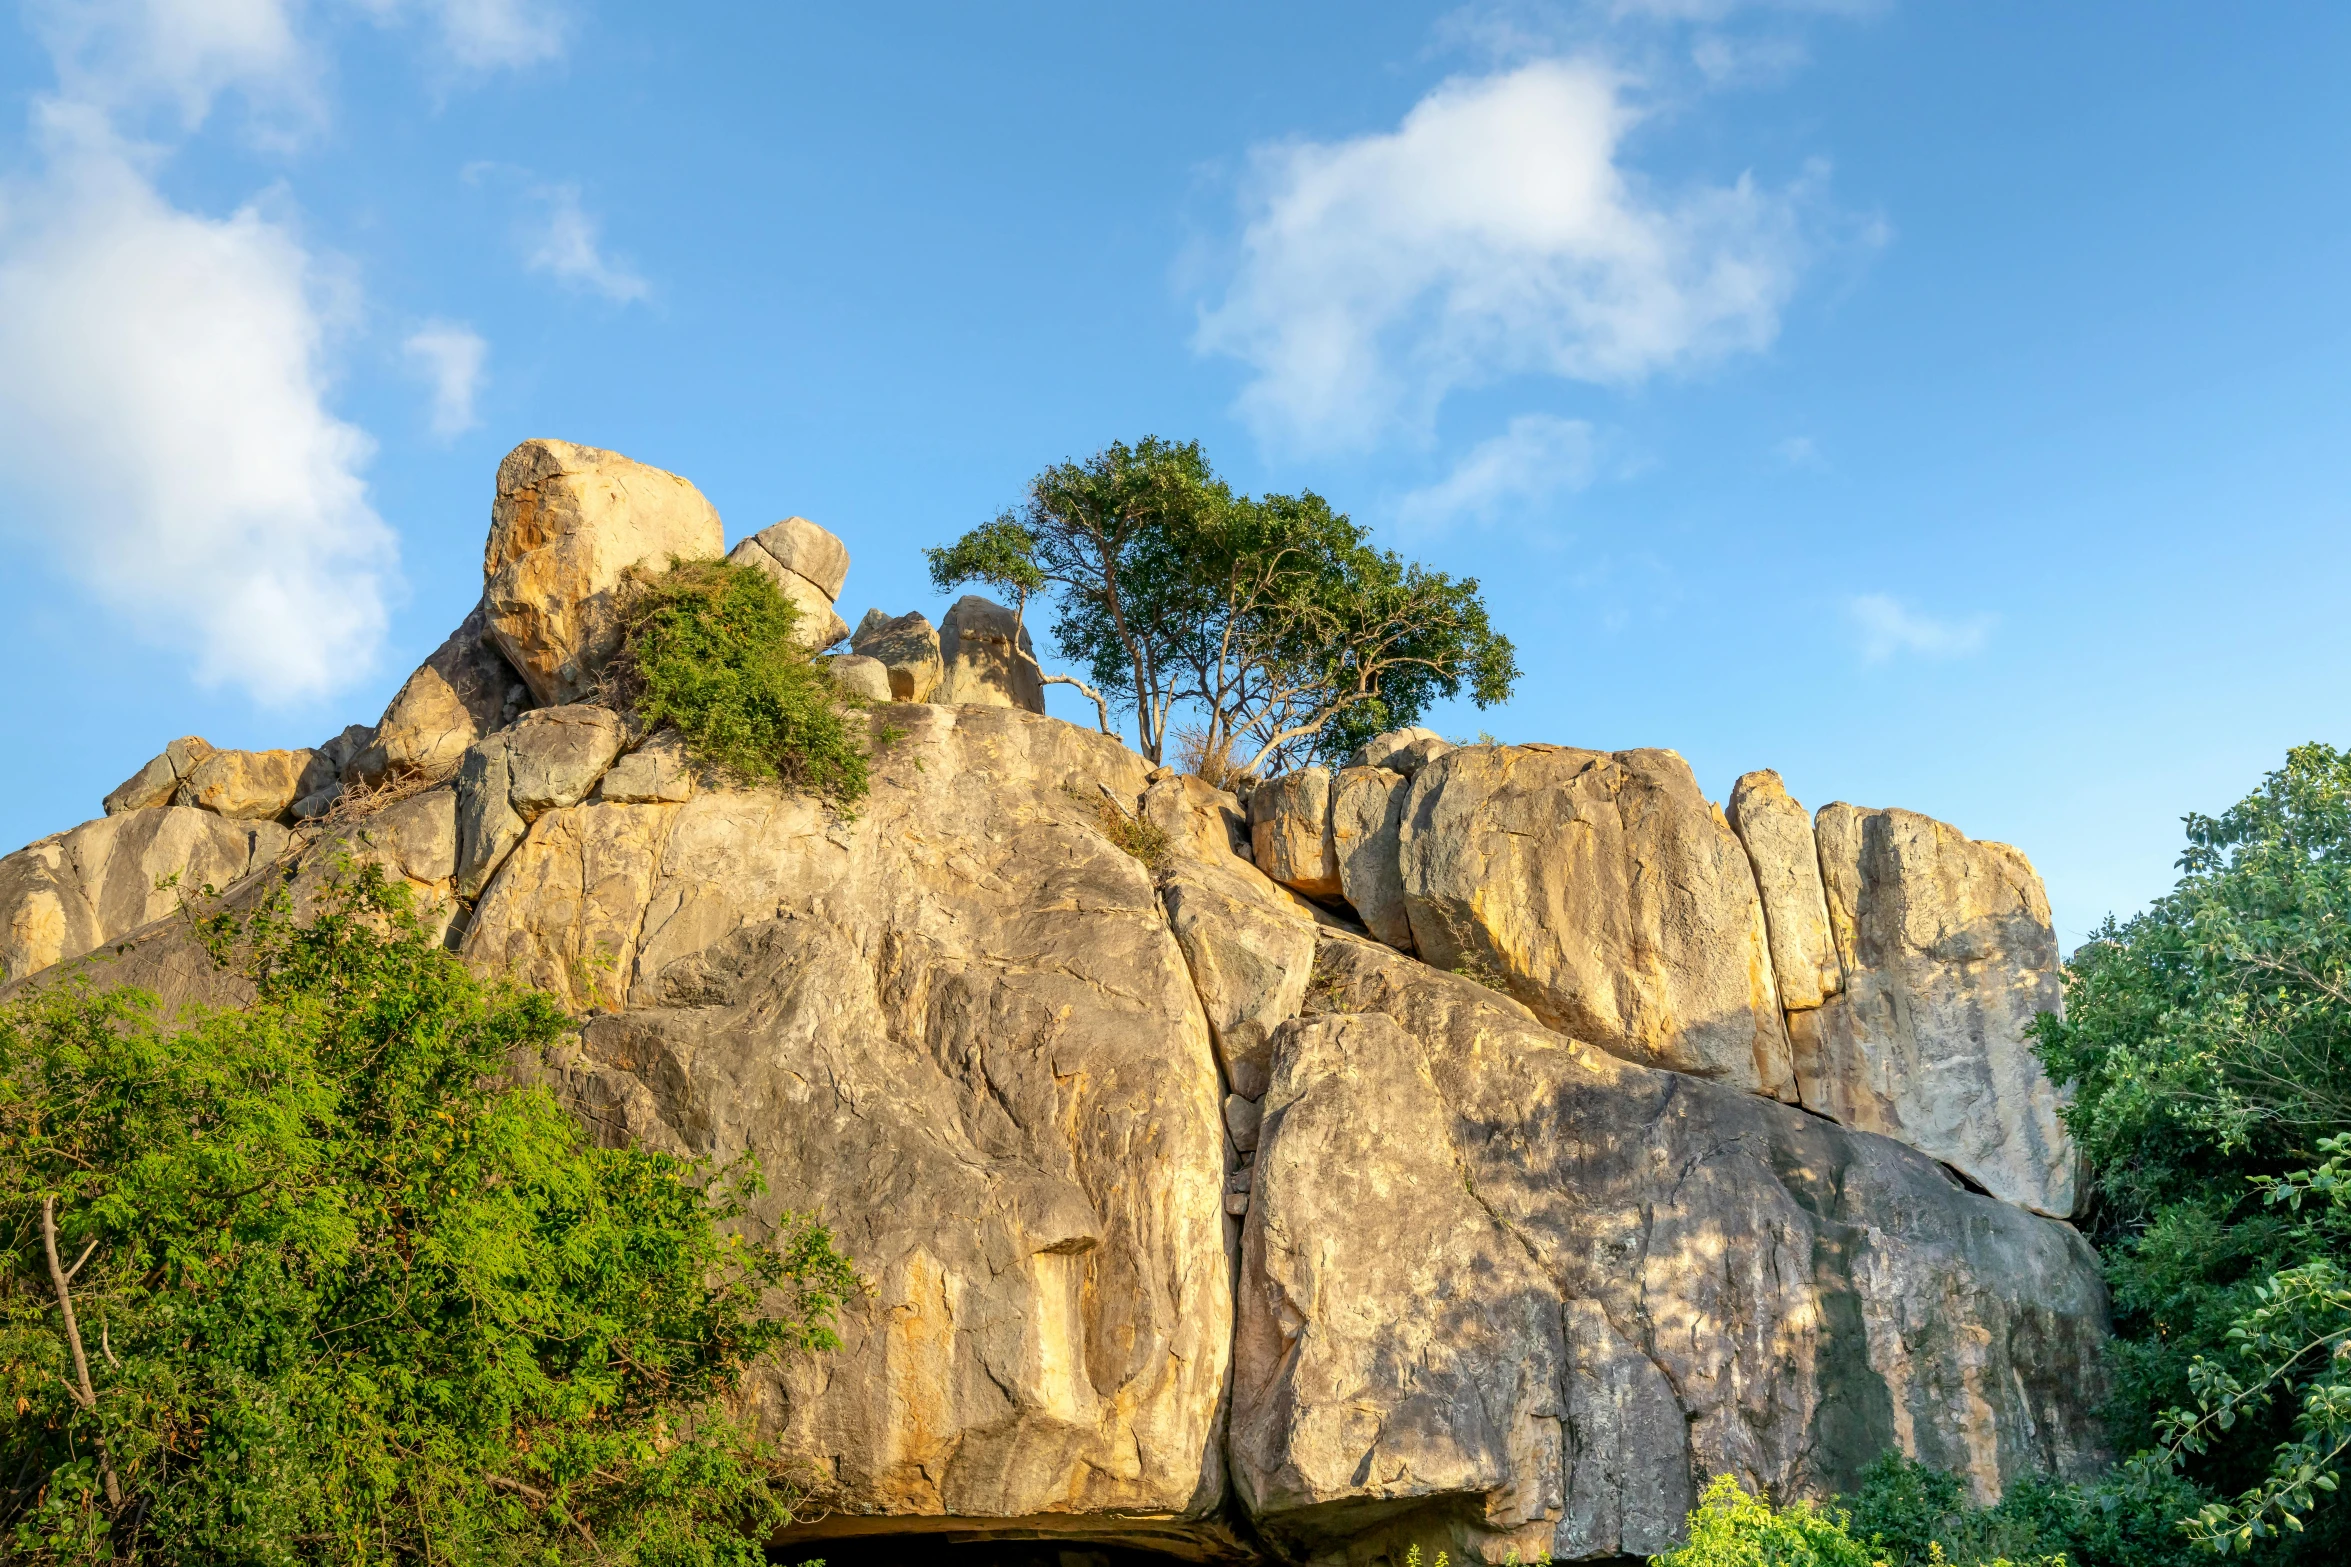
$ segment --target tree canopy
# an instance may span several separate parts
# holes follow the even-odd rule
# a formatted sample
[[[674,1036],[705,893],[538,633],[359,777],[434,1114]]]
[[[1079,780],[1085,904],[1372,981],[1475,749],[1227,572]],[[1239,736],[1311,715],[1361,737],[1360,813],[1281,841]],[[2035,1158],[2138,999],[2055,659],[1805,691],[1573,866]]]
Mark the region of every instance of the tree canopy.
[[[1086,670],[1090,691],[1134,714],[1139,750],[1160,762],[1178,713],[1196,714],[1209,752],[1232,751],[1252,773],[1314,755],[1340,755],[1373,733],[1412,722],[1436,699],[1468,693],[1481,707],[1508,699],[1519,672],[1511,642],[1492,628],[1475,579],[1456,580],[1373,546],[1364,529],[1313,493],[1244,497],[1216,476],[1197,444],[1147,439],[1047,469],[1032,481],[1024,504],[929,555],[941,586],[972,579],[1054,598],[1053,638],[1060,655]]]
[[[207,922],[206,942],[252,984],[251,1005],[166,1019],[151,996],[62,982],[0,1011],[0,1556],[33,1563],[136,1558],[165,1563],[757,1563],[790,1498],[765,1450],[729,1408],[739,1377],[757,1356],[828,1348],[833,1309],[857,1281],[813,1219],[755,1214],[756,1169],[707,1170],[650,1150],[595,1148],[551,1096],[508,1075],[570,1026],[546,995],[479,981],[407,913],[404,893],[370,866],[327,890],[315,919],[297,925],[282,900],[247,920]]]

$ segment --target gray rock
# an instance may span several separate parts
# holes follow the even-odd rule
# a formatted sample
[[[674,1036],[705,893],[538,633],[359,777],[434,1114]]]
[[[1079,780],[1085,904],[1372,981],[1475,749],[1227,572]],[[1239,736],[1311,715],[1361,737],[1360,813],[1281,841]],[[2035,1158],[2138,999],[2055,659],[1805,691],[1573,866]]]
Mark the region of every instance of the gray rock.
[[[828,604],[838,601],[850,563],[849,551],[838,537],[804,518],[794,516],[774,524],[752,536],[752,541],[764,550],[777,564],[812,583],[825,597]]]
[[[1816,824],[1829,913],[1845,977],[1845,991],[1820,1008],[1816,1023],[1798,1030],[1797,1072],[1804,1104],[1848,1125],[1894,1137],[1956,1167],[1994,1195],[2061,1218],[2077,1203],[2079,1158],[2061,1119],[2061,1100],[2034,1052],[2028,1031],[2039,1012],[2061,1012],[2063,994],[2057,943],[2041,881],[2023,854],[2004,844],[1980,842],[1917,812],[1859,809],[1841,802],[1822,808]]]
[[[507,736],[498,733],[477,744],[464,753],[455,782],[455,815],[458,837],[458,853],[454,885],[458,897],[472,900],[480,895],[501,864],[521,842],[529,826],[510,803],[511,769]]]
[[[478,602],[462,622],[405,682],[385,710],[370,739],[340,763],[341,776],[374,787],[391,778],[420,774],[437,779],[453,774],[467,747],[512,720],[507,697],[519,688],[527,698],[527,687],[490,638],[487,605]]]
[[[621,718],[610,709],[581,703],[531,711],[502,735],[508,760],[509,804],[527,823],[546,811],[581,803],[621,752],[627,734]]]
[[[1650,1553],[1672,1545],[1697,1487],[1719,1472],[1780,1498],[1850,1490],[1861,1466],[1890,1448],[1962,1474],[1981,1500],[2022,1474],[2088,1475],[2109,1459],[2093,1413],[2103,1392],[2107,1306],[2094,1255],[2073,1230],[1965,1191],[1924,1155],[1738,1091],[1626,1063],[1543,1029],[1522,1006],[1359,939],[1325,936],[1315,1016],[1278,1032],[1243,1246],[1231,1448],[1236,1486],[1264,1532],[1301,1554],[1327,1550],[1368,1561],[1391,1532],[1476,1560]]]
[[[826,663],[836,683],[853,694],[873,701],[886,703],[893,700],[892,684],[888,667],[876,658],[854,654],[832,656]]]
[[[619,759],[600,779],[593,798],[610,803],[681,803],[692,798],[696,790],[694,773],[682,738],[673,730],[662,730],[638,749]]]
[[[887,668],[892,700],[902,702],[927,702],[935,700],[944,672],[938,631],[918,612],[892,618],[875,609],[870,609],[861,621],[851,641],[853,652],[879,660]]]
[[[1677,754],[1657,749],[1603,754],[1553,745],[1459,747],[1428,762],[1413,782],[1399,831],[1407,911],[1417,952],[1438,969],[1489,973],[1552,1027],[1630,1060],[1683,1071],[1775,1097],[1793,1099],[1797,1088],[1772,971],[1761,903],[1745,851]]]
[[[939,643],[944,675],[934,700],[942,704],[1012,706],[1034,713],[1044,713],[1042,676],[1026,626],[1017,624],[1012,610],[977,595],[965,595],[951,607],[940,626]],[[1018,649],[1013,646],[1017,625]]]
[[[1337,864],[1341,894],[1374,937],[1402,951],[1413,951],[1400,862],[1400,826],[1411,780],[1382,767],[1350,766],[1340,771],[1334,785],[1330,813],[1331,845]]]
[[[169,805],[187,775],[215,749],[201,737],[188,736],[177,739],[104,798],[103,809],[106,815]]]
[[[1223,1105],[1225,1123],[1236,1152],[1247,1153],[1258,1148],[1261,1120],[1258,1100],[1235,1093],[1227,1095]],[[1238,1189],[1246,1191],[1248,1187],[1244,1184]]]
[[[1332,837],[1330,775],[1327,769],[1310,765],[1260,782],[1249,794],[1248,808],[1254,863],[1268,877],[1304,895],[1325,898],[1339,896],[1343,883]]]

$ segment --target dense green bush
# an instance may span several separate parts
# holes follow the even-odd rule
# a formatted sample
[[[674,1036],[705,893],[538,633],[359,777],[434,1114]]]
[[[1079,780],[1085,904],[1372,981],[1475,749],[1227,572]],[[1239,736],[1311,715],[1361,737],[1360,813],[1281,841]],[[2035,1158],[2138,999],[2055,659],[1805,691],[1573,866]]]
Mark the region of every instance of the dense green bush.
[[[2115,1475],[2088,1487],[2029,1477],[2010,1483],[1999,1502],[1988,1509],[1970,1507],[1960,1478],[1890,1453],[1866,1469],[1860,1489],[1848,1498],[1851,1532],[1884,1558],[1888,1567],[1925,1567],[1940,1561],[1955,1567],[1985,1567],[2001,1561],[2024,1563],[2062,1557],[2068,1567],[2184,1567],[2210,1561],[2210,1555],[2179,1531],[2175,1523],[2202,1499],[2182,1481],[2160,1479],[2142,1491],[2129,1476]]]
[[[2066,1017],[2042,1019],[2039,1048],[2054,1077],[2073,1091],[2066,1119],[2095,1170],[2097,1201],[2089,1222],[2112,1286],[2117,1317],[2115,1434],[2122,1451],[2153,1450],[2137,1481],[2153,1488],[2170,1467],[2233,1501],[2194,1508],[2194,1532],[2215,1545],[2260,1546],[2282,1563],[2351,1561],[2351,1521],[2324,1500],[2351,1435],[2351,1390],[2342,1377],[2351,1344],[2351,1223],[2345,1222],[2341,1134],[2351,1131],[2351,758],[2324,745],[2306,745],[2239,805],[2218,817],[2190,816],[2178,886],[2128,923],[2109,922],[2069,963]]]
[[[1851,1534],[1845,1514],[1801,1501],[1776,1510],[1766,1499],[1747,1493],[1732,1476],[1718,1476],[1702,1494],[1698,1507],[1689,1515],[1687,1544],[1651,1560],[1653,1567],[1882,1567],[1881,1558]]]
[[[250,1005],[166,1019],[150,996],[63,984],[0,1009],[0,1557],[39,1564],[136,1558],[159,1563],[754,1563],[789,1502],[766,1451],[728,1411],[740,1375],[757,1356],[828,1348],[830,1316],[855,1277],[811,1220],[755,1221],[756,1170],[708,1171],[652,1151],[595,1148],[548,1093],[508,1076],[568,1026],[545,995],[479,981],[408,915],[404,893],[371,867],[327,890],[315,919],[297,925],[281,901],[249,919],[201,926],[215,956],[251,981]]]
[[[677,729],[698,758],[744,781],[775,780],[849,805],[866,793],[869,763],[844,714],[860,702],[841,691],[826,669],[793,639],[800,611],[763,572],[722,561],[673,561],[667,572],[633,576],[625,589],[623,650],[612,671],[616,692],[649,728],[666,722]]]

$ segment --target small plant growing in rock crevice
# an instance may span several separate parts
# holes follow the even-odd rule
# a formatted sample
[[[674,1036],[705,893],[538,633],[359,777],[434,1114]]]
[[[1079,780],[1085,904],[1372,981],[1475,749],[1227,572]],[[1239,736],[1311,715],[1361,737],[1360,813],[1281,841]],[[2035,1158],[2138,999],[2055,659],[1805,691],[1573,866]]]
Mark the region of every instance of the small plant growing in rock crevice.
[[[868,789],[869,759],[852,739],[844,712],[863,703],[842,689],[793,637],[800,611],[763,572],[722,561],[673,561],[665,574],[633,572],[624,587],[622,652],[607,675],[606,690],[617,706],[630,708],[647,728],[672,724],[699,760],[745,782],[775,781],[849,806]]]

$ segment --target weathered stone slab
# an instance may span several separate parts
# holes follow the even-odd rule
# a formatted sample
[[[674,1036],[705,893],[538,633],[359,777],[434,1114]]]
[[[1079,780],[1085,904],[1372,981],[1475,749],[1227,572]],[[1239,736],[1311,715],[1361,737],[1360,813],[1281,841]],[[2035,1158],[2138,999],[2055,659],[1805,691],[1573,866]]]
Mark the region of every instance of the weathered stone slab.
[[[1025,626],[1018,626],[1012,610],[977,595],[965,595],[950,608],[941,625],[938,639],[944,674],[934,700],[940,704],[1012,706],[1036,713],[1044,713],[1042,673],[1035,659],[1032,641]],[[1013,647],[1017,627],[1018,648]]]
[[[343,775],[373,786],[389,778],[417,774],[440,779],[453,774],[468,747],[508,722],[529,699],[520,675],[490,640],[487,605],[478,602],[454,631],[405,682],[384,711],[371,739],[342,765]]]
[[[1843,988],[1842,968],[1830,924],[1811,817],[1787,792],[1777,773],[1768,770],[1746,773],[1734,785],[1726,817],[1746,850],[1763,904],[1773,967],[1782,1007],[1791,1012],[1816,1008]]]
[[[1267,877],[1309,897],[1337,897],[1343,885],[1331,835],[1331,779],[1327,768],[1308,766],[1262,781],[1249,796],[1248,807],[1255,864]]]
[[[928,702],[934,700],[944,675],[938,631],[918,612],[890,618],[877,609],[870,609],[851,638],[854,652],[880,660],[888,671],[892,700],[903,702]]]
[[[103,800],[103,810],[106,815],[170,805],[185,777],[215,749],[201,737],[189,736],[176,739]]]
[[[1338,773],[1330,807],[1331,847],[1337,862],[1341,894],[1374,937],[1407,953],[1413,946],[1402,877],[1400,828],[1411,781],[1402,774],[1381,767],[1349,766]]]
[[[15,981],[92,951],[179,911],[183,897],[198,902],[206,885],[224,891],[285,850],[291,835],[275,822],[236,820],[184,806],[141,807],[88,822],[0,859],[0,983]]]
[[[214,750],[193,767],[179,785],[173,802],[234,820],[275,820],[286,815],[298,800],[336,781],[332,765],[317,752],[306,748],[298,750]]]
[[[838,601],[850,564],[849,550],[837,536],[804,518],[795,516],[772,525],[751,536],[751,540],[783,568],[810,582],[824,595],[828,605]]]

